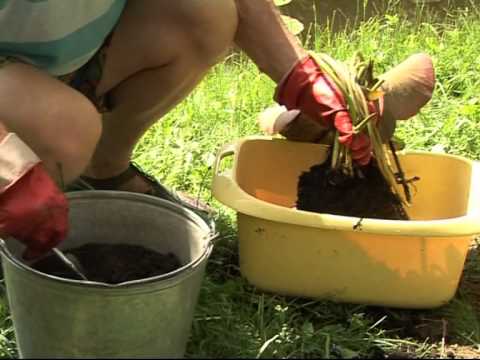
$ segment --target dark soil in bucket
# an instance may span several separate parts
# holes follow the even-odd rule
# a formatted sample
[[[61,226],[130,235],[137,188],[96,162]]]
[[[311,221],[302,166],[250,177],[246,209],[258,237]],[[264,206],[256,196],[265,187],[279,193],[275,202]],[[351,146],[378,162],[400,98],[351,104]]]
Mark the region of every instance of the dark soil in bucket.
[[[401,202],[397,195],[393,193],[376,165],[373,161],[368,165],[361,168],[354,177],[347,176],[340,172],[332,170],[328,160],[322,164],[311,167],[309,171],[302,174],[299,179],[298,188],[297,209],[301,210],[338,215],[366,218],[397,220],[409,220]]]
[[[143,279],[150,277],[162,275],[173,271],[182,266],[178,258],[173,253],[162,254],[138,245],[122,244],[113,244],[89,243],[80,247],[62,251],[70,258],[73,256],[76,261],[89,281],[101,282],[111,284],[116,284],[128,281]],[[32,268],[44,273],[64,278],[79,280],[79,276],[74,272],[54,254],[52,254],[38,261],[32,265]]]

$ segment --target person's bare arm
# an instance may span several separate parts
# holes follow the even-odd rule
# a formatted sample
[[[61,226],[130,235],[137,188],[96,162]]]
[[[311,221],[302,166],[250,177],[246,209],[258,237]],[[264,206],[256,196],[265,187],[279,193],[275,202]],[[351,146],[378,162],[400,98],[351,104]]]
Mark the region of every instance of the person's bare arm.
[[[295,63],[306,55],[306,51],[302,47],[295,36],[289,32],[282,20],[279,11],[272,0],[236,0],[239,17],[239,25],[235,40],[236,44],[254,61],[261,71],[265,73],[274,81],[278,83],[282,78],[292,67]]]

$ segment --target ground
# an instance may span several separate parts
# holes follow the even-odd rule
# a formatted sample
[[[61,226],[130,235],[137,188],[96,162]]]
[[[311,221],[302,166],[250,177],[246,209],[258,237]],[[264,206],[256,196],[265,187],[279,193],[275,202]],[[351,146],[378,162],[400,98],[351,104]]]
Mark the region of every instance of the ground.
[[[209,189],[212,176],[211,165],[219,147],[242,136],[260,133],[255,121],[257,114],[272,103],[273,83],[242,55],[233,52],[227,60],[216,67],[189,98],[145,135],[135,152],[135,160],[171,187],[197,195],[216,209],[218,230],[221,234],[208,265],[188,345],[187,357],[355,358],[397,358],[401,357],[446,358],[480,358],[480,263],[478,242],[473,242],[460,287],[454,299],[441,309],[421,311],[375,308],[353,304],[338,304],[317,300],[286,297],[259,292],[240,276],[238,266],[235,214],[212,198]],[[438,85],[432,101],[416,119],[401,124],[396,134],[407,143],[407,149],[423,149],[442,148],[449,153],[480,160],[480,60],[478,42],[480,38],[480,12],[473,5],[464,10],[451,10],[448,17],[438,21],[427,13],[419,11],[415,18],[407,20],[402,12],[394,11],[360,24],[355,31],[331,33],[322,28],[308,30],[306,44],[313,49],[326,52],[340,59],[348,59],[358,48],[368,57],[374,57],[381,69],[387,69],[416,51],[424,51],[433,56],[437,72]],[[11,357],[16,355],[11,325],[4,299],[0,311],[0,357]]]

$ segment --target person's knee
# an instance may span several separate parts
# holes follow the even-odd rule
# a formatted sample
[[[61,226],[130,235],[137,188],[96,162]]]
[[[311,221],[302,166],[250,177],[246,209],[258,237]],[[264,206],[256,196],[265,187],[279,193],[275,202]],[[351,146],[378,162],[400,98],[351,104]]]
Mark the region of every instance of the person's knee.
[[[146,59],[151,66],[153,62],[163,65],[171,61],[188,58],[190,63],[194,61],[210,66],[219,61],[233,45],[238,23],[238,15],[235,0],[177,0],[170,2],[152,1],[135,2],[126,10],[132,14],[142,14],[136,17],[143,19],[143,23],[139,24],[143,27],[144,36],[142,41],[147,42],[139,45],[148,48]],[[130,30],[141,31],[138,27],[134,28],[130,25]]]
[[[192,5],[184,13],[185,18],[183,23],[184,25],[185,36],[190,36],[192,45],[195,53],[203,59],[210,63],[214,63],[220,60],[233,45],[234,40],[238,24],[238,15],[235,0],[200,0],[196,1],[191,1]]]
[[[81,94],[73,90],[56,80],[30,66],[20,64],[16,64],[3,69],[0,73],[0,118],[10,132],[15,132],[26,142],[45,164],[50,173],[59,179],[59,163],[61,166],[63,179],[67,182],[72,180],[84,170],[93,154],[101,132],[101,117],[91,102]]]
[[[29,143],[44,163],[50,174],[59,181],[68,184],[81,174],[88,165],[101,135],[101,116],[90,102],[79,94],[74,94],[70,100],[69,106],[62,106],[62,103],[52,107],[48,119],[42,119],[48,121],[43,130],[38,132],[36,137],[32,139],[31,135],[26,133]],[[55,102],[54,97],[51,102]]]
[[[101,95],[113,89],[126,79],[141,71],[155,69],[176,63],[182,63],[184,71],[199,72],[201,73],[221,60],[233,46],[238,24],[238,14],[235,0],[178,0],[170,1],[148,0],[129,0],[118,25],[114,30],[107,54],[103,76],[97,90]]]
[[[101,116],[93,105],[85,98],[81,97],[76,99],[74,111],[59,110],[55,116],[59,119],[63,118],[71,125],[69,129],[59,134],[56,141],[50,145],[51,156],[48,158],[57,159],[62,164],[64,181],[68,183],[81,174],[89,164],[101,135],[102,129],[102,123]]]

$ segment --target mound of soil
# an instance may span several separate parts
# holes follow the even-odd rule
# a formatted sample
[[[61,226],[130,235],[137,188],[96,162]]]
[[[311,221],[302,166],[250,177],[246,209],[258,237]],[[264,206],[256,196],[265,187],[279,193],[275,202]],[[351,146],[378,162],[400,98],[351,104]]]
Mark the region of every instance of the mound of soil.
[[[112,244],[89,243],[80,247],[63,251],[65,255],[72,254],[79,264],[88,280],[93,281],[114,284],[166,274],[175,270],[182,266],[178,258],[173,253],[162,254],[138,245],[122,244]],[[55,255],[53,254],[38,261],[31,266],[33,268],[44,273],[60,277],[79,280],[79,276],[74,272]]]
[[[399,198],[393,193],[374,162],[360,169],[361,173],[351,178],[337,171],[332,170],[330,166],[330,160],[322,164],[313,166],[308,172],[304,172],[299,178],[298,189],[297,209],[314,212],[357,217],[396,220],[408,220],[408,216],[404,210]]]

